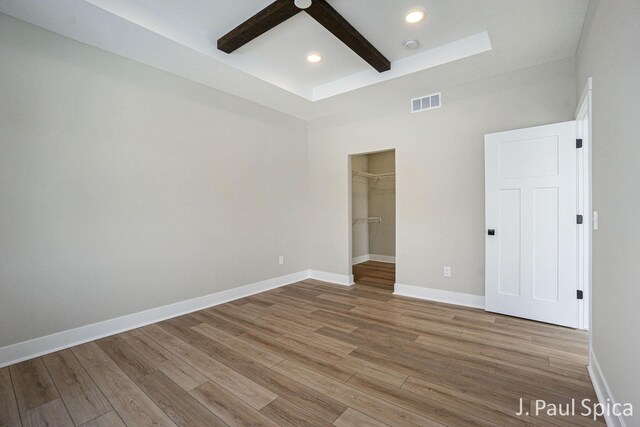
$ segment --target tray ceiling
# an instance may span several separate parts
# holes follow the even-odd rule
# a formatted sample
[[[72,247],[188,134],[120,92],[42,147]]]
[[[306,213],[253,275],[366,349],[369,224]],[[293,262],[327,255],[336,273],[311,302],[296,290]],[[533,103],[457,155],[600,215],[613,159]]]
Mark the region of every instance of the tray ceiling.
[[[303,12],[228,55],[216,49],[217,39],[268,5],[272,0],[103,0],[0,0],[0,11],[83,42],[281,110],[287,102],[299,110],[299,106],[329,98],[379,83],[398,79],[442,65],[495,50],[515,61],[521,60],[522,54],[540,57],[539,63],[553,56],[572,55],[577,45],[588,2],[579,0],[328,0],[353,26],[392,62],[391,71],[380,74],[308,15]],[[428,17],[417,25],[405,22],[405,15],[416,7],[424,8]],[[306,61],[309,52],[320,52],[324,60],[316,65]],[[407,49],[402,42],[415,38],[420,44],[416,50]]]

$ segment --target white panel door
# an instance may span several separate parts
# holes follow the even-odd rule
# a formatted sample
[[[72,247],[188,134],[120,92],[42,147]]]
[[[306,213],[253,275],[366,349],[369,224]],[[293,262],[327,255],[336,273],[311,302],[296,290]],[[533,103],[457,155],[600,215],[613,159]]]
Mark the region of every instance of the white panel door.
[[[577,219],[577,156],[575,130],[575,121],[557,124],[485,135],[486,214],[486,310],[571,327],[578,327],[577,277],[578,272]]]

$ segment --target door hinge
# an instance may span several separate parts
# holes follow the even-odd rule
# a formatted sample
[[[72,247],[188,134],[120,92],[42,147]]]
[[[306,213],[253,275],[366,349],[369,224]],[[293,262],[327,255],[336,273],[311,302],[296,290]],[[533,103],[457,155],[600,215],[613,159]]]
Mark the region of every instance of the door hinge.
[[[584,298],[583,290],[577,290],[577,299],[579,300],[583,300]]]
[[[576,139],[576,148],[578,149],[583,148],[583,139]]]
[[[577,215],[577,224],[581,225],[581,223],[582,225],[584,220],[583,215]]]

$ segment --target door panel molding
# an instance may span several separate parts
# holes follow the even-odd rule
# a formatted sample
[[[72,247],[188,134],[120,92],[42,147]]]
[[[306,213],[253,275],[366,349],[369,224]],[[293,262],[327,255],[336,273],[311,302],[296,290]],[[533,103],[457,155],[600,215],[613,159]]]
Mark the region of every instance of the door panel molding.
[[[495,235],[486,234],[486,310],[571,327],[578,327],[578,302],[576,295],[578,280],[578,226],[575,221],[578,207],[577,182],[576,125],[574,121],[485,135],[486,229],[495,229]]]

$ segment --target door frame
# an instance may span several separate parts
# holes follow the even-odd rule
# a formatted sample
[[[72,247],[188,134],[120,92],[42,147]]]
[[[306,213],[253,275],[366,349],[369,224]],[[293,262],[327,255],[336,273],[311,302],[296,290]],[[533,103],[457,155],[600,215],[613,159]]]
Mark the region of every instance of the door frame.
[[[353,179],[352,170],[352,157],[356,156],[374,154],[385,152],[393,151],[395,155],[394,167],[394,171],[396,175],[395,181],[396,199],[396,203],[395,207],[396,211],[396,224],[395,228],[396,252],[395,260],[396,268],[396,281],[397,279],[397,269],[398,259],[397,246],[398,248],[397,217],[398,206],[397,203],[397,180],[398,170],[397,166],[398,162],[397,152],[397,146],[388,148],[369,151],[351,153],[347,154],[348,188],[348,260],[350,283],[354,284],[353,263],[353,226],[352,222],[353,210],[353,192],[352,183]]]
[[[576,134],[583,142],[583,148],[578,150],[578,179],[579,191],[578,212],[584,216],[584,227],[580,230],[578,243],[579,259],[578,289],[583,290],[584,298],[579,308],[579,328],[589,330],[589,349],[591,354],[592,344],[592,250],[593,226],[592,179],[592,79],[589,76],[576,110]]]

